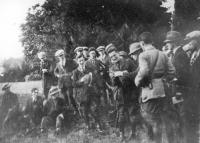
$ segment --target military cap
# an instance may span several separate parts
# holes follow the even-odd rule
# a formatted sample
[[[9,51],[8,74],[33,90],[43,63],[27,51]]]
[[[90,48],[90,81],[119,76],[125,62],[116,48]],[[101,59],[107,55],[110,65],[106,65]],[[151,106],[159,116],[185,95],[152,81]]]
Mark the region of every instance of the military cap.
[[[127,52],[123,51],[119,51],[119,55],[122,56],[128,56]]]
[[[187,34],[184,40],[191,40],[195,39],[200,40],[200,31],[196,30],[198,31],[193,31]]]
[[[59,94],[60,90],[59,89],[57,86],[52,86],[49,91],[48,96],[50,97],[56,95],[54,94]]]
[[[75,54],[77,51],[82,51],[83,49],[83,47],[79,47],[81,46],[77,47],[74,49]]]
[[[46,57],[46,52],[40,52],[37,54],[39,59],[44,59],[42,58]]]
[[[85,50],[88,50],[89,48],[85,46],[86,47],[82,47],[84,51]]]
[[[11,87],[12,86],[8,83],[5,83],[7,84],[3,85],[2,90],[5,90]]]
[[[105,46],[99,46],[97,49],[97,51],[104,51],[105,50]]]
[[[112,52],[112,51],[116,51],[117,50],[115,46],[111,43],[112,44],[107,45],[105,49],[106,53],[108,54]]]
[[[174,31],[170,31],[168,32],[167,33],[166,38],[164,42],[167,43],[171,42],[175,42],[180,41],[182,37],[180,32]]]
[[[135,42],[137,43],[132,43],[129,47],[129,55],[133,54],[138,51],[143,49],[141,48],[143,47],[141,47],[139,42]]]
[[[152,33],[148,32],[144,32],[140,34],[139,37],[139,41],[143,41],[145,43],[152,43],[153,41],[153,37]]]
[[[58,50],[55,52],[55,57],[59,57],[64,55],[64,50],[62,49]]]

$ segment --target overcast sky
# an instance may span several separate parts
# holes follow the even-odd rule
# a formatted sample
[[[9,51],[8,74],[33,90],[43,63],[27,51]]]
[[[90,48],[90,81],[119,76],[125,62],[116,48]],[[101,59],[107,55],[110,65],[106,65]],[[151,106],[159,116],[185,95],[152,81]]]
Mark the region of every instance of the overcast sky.
[[[21,45],[20,38],[21,33],[20,26],[21,24],[25,22],[25,18],[27,14],[28,8],[29,8],[38,3],[42,3],[45,1],[43,0],[0,0],[1,3],[0,8],[0,19],[1,17],[0,26],[0,60],[6,59],[12,57],[16,58],[24,56],[23,55],[23,49]]]

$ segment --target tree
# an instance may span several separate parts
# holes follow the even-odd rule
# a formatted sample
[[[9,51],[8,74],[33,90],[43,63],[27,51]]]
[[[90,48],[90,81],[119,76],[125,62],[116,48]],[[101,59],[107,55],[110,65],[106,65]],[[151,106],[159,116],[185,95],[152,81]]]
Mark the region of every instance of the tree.
[[[162,1],[154,0],[115,0],[46,0],[43,5],[36,5],[30,8],[26,19],[26,23],[22,25],[22,44],[24,47],[24,51],[27,61],[32,62],[36,57],[37,51],[44,51],[48,52],[51,58],[56,50],[61,48],[66,50],[67,53],[72,53],[73,49],[78,45],[91,46],[105,45],[113,42],[119,49],[128,51],[128,45],[132,42],[137,40],[137,35],[143,31],[152,31],[156,36],[159,35],[156,41],[159,45],[165,36],[163,33],[169,30],[169,26],[168,22],[170,17],[171,16],[165,13],[166,9],[160,7]]]

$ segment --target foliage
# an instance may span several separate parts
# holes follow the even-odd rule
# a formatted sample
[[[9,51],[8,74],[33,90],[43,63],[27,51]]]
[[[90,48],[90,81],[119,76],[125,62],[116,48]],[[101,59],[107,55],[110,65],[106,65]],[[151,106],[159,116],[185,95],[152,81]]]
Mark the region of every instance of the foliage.
[[[43,5],[34,5],[29,11],[26,19],[26,23],[21,26],[23,32],[21,41],[24,47],[24,51],[27,61],[32,62],[36,57],[37,51],[44,51],[48,52],[50,58],[52,58],[55,51],[61,48],[65,49],[67,53],[72,53],[73,49],[78,45],[91,46],[105,45],[112,42],[120,49],[128,50],[128,45],[132,42],[137,40],[137,35],[143,31],[151,31],[160,38],[155,41],[159,43],[163,40],[164,34],[162,34],[168,30],[169,15],[165,13],[165,9],[160,7],[161,2],[157,0],[118,0],[50,0],[46,0]]]

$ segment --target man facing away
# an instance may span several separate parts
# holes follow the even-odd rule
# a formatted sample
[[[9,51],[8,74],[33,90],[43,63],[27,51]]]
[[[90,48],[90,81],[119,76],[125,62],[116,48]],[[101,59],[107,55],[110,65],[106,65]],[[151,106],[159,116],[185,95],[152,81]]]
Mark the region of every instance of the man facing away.
[[[144,119],[148,126],[149,130],[153,133],[150,137],[157,143],[161,143],[162,136],[161,131],[161,117],[163,113],[163,109],[165,96],[164,87],[162,79],[165,76],[169,76],[174,74],[175,70],[172,64],[169,60],[167,56],[163,53],[155,48],[152,44],[153,44],[152,35],[150,32],[144,32],[139,36],[140,44],[143,48],[144,52],[139,55],[139,70],[137,76],[136,74],[135,82],[136,86],[141,87],[142,87],[141,102],[141,113]]]

